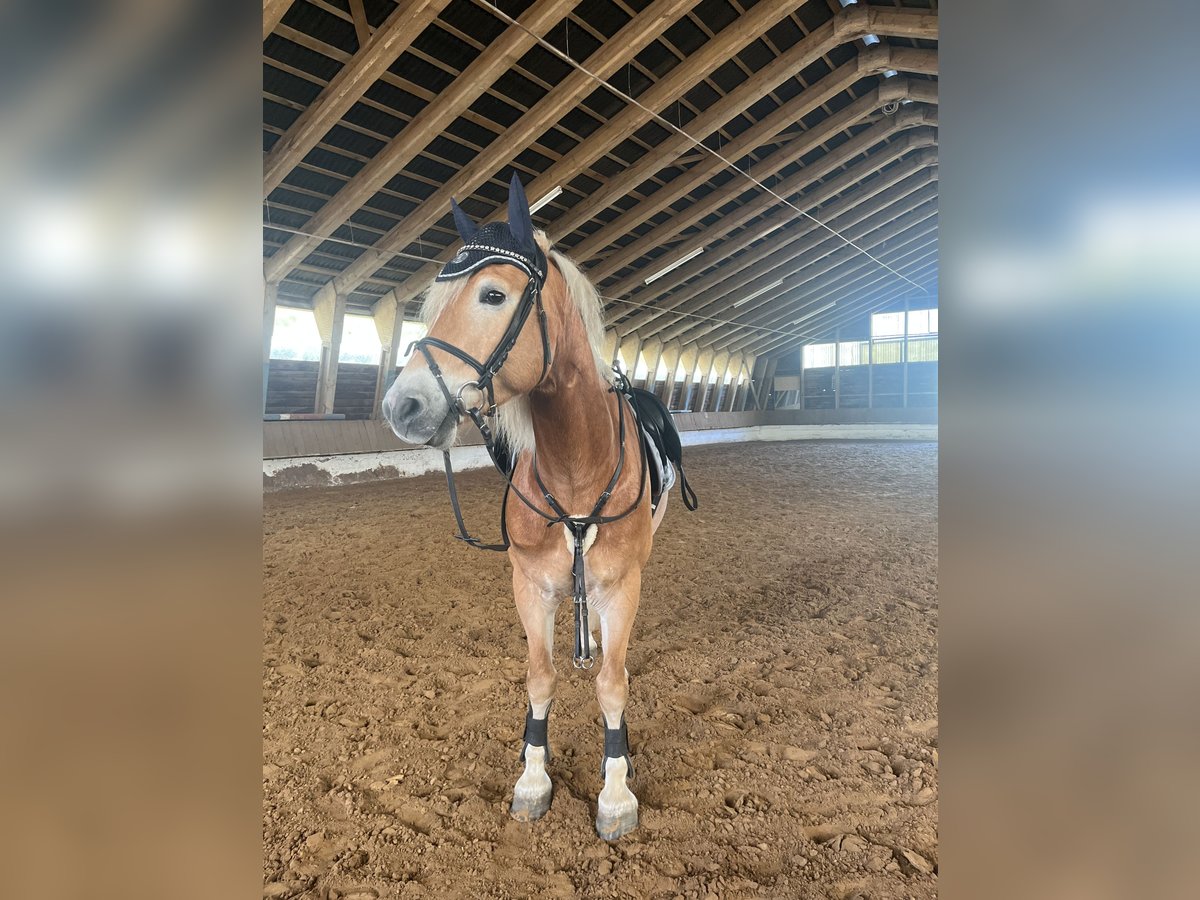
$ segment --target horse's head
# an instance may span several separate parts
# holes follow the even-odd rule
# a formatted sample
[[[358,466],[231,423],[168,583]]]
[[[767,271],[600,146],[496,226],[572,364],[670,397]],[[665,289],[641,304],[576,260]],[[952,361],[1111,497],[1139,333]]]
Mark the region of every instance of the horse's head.
[[[537,243],[524,190],[514,173],[509,198],[507,223],[490,223],[478,229],[456,203],[452,203],[455,223],[465,246],[442,270],[426,299],[424,313],[428,334],[385,396],[382,407],[383,415],[403,441],[445,449],[453,444],[463,408],[488,409],[493,398],[497,406],[534,389],[543,376],[547,360],[535,291],[544,291],[548,275],[547,248]],[[511,342],[511,348],[495,368],[497,349]],[[479,388],[490,380],[491,392]],[[431,356],[441,376],[430,367]],[[495,372],[491,376],[475,367]]]

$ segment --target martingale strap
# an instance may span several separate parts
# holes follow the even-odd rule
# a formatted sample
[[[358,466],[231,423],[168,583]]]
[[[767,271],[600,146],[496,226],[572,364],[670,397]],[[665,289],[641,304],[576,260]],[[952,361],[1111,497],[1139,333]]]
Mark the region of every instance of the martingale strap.
[[[623,513],[606,517],[602,513],[618,482],[624,468],[626,440],[626,419],[625,414],[627,383],[623,375],[617,372],[618,383],[609,389],[618,395],[618,432],[619,454],[617,464],[607,485],[588,516],[571,516],[562,507],[543,482],[538,471],[535,448],[532,467],[535,480],[547,503],[558,516],[550,519],[548,526],[561,522],[571,531],[573,549],[572,576],[575,635],[573,665],[577,668],[590,669],[595,663],[591,653],[586,581],[584,566],[584,540],[588,528],[619,520],[631,514],[640,504],[645,494],[647,477],[647,464],[644,445],[639,441],[641,468],[638,496]]]

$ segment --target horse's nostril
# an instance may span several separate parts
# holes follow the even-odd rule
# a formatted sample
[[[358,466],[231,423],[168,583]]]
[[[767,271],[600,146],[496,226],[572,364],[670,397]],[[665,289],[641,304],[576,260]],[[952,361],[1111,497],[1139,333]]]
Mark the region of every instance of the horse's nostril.
[[[414,397],[409,396],[404,398],[397,403],[394,408],[394,421],[399,423],[408,422],[418,414],[422,407],[421,401]]]

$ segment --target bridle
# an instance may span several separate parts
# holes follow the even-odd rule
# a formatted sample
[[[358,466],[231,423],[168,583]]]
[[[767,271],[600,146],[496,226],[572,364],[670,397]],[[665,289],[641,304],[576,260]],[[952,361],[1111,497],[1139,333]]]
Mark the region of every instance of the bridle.
[[[544,382],[552,361],[545,310],[542,298],[544,279],[530,271],[528,281],[505,333],[485,361],[481,362],[462,349],[441,339],[427,336],[412,343],[407,350],[410,355],[415,348],[422,353],[451,410],[470,418],[480,433],[489,458],[507,484],[501,512],[502,543],[486,544],[468,533],[461,510],[449,450],[443,451],[448,490],[459,533],[455,537],[478,549],[504,552],[511,547],[506,525],[507,495],[510,490],[530,509],[547,521],[547,527],[562,523],[570,531],[573,541],[572,573],[575,626],[574,666],[590,670],[595,661],[591,655],[583,558],[585,536],[589,528],[623,519],[635,511],[645,495],[647,472],[644,446],[638,441],[641,452],[641,474],[638,496],[627,509],[617,515],[605,516],[603,511],[624,470],[626,438],[626,407],[629,385],[624,375],[614,368],[616,378],[609,390],[618,394],[618,429],[619,457],[613,473],[588,516],[572,516],[565,511],[543,482],[537,468],[536,448],[531,463],[535,481],[553,515],[547,514],[530,500],[511,480],[515,464],[507,467],[498,457],[494,432],[487,420],[496,416],[494,381],[515,345],[532,311],[536,309],[543,352],[542,370],[534,390]],[[446,352],[468,365],[479,376],[452,393],[430,348]],[[487,405],[468,405],[463,395],[468,388],[474,389]]]
[[[440,339],[427,336],[412,343],[408,350],[409,354],[415,348],[420,350],[451,408],[471,417],[480,427],[479,417],[494,415],[496,408],[494,396],[494,380],[515,345],[532,310],[537,310],[543,353],[543,366],[537,385],[543,382],[548,372],[551,360],[545,309],[542,300],[542,285],[537,276],[531,274],[514,313],[504,334],[485,362],[480,362],[464,350]],[[452,397],[442,373],[429,350],[430,346],[445,351],[465,363],[475,371],[478,377],[476,381],[464,383]],[[487,409],[481,412],[479,407],[468,407],[463,399],[463,391],[469,388],[476,390],[487,399]]]

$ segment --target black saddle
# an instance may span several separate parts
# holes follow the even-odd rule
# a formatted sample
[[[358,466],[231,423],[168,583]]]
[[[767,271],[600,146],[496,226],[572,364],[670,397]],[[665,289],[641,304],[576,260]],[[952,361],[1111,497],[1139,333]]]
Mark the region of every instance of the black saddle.
[[[656,508],[664,491],[669,489],[677,478],[684,504],[690,511],[698,508],[698,499],[688,483],[683,467],[681,442],[670,412],[657,396],[644,389],[628,386],[625,391],[631,402],[646,448],[650,471],[652,507]],[[668,466],[672,467],[674,476],[666,470]]]

